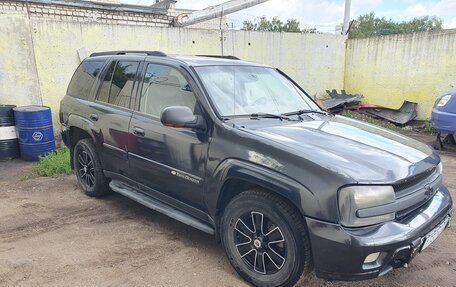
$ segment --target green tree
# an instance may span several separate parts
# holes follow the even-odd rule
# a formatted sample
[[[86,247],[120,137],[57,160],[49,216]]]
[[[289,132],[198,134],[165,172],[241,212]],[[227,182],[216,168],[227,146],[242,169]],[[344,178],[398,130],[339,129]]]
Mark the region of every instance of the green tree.
[[[242,30],[251,31],[274,32],[281,32],[304,33],[317,33],[317,30],[315,28],[307,29],[300,29],[300,22],[296,19],[288,19],[285,23],[277,17],[273,17],[271,21],[265,17],[260,17],[257,22],[248,21],[244,21]]]
[[[440,30],[442,29],[442,22],[441,18],[428,16],[420,17],[415,18],[409,21],[396,22],[391,19],[387,19],[384,17],[376,17],[374,12],[359,16],[352,24],[349,34],[349,38],[362,38],[375,36],[408,33],[423,31]]]
[[[284,26],[284,31],[289,32],[302,32],[304,31],[300,29],[300,23],[297,19],[293,18],[287,20]]]

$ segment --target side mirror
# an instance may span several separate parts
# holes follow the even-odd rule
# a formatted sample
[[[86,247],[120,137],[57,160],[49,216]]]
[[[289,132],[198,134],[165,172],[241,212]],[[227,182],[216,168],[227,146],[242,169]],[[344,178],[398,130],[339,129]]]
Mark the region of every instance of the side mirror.
[[[202,116],[194,115],[192,111],[189,107],[183,106],[172,106],[164,109],[161,113],[160,119],[162,124],[167,127],[184,128],[195,129],[201,131],[206,131],[206,123]]]

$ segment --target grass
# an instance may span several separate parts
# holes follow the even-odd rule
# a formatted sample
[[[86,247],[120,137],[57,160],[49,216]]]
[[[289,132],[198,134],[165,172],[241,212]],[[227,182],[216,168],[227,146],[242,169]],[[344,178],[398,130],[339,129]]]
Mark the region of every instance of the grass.
[[[425,128],[424,130],[428,133],[432,135],[435,135],[439,132],[429,123],[431,122],[426,122],[425,124]]]
[[[67,147],[63,147],[50,154],[45,157],[40,158],[37,166],[35,172],[37,176],[52,177],[64,174],[68,175],[73,173],[70,166],[70,152]]]

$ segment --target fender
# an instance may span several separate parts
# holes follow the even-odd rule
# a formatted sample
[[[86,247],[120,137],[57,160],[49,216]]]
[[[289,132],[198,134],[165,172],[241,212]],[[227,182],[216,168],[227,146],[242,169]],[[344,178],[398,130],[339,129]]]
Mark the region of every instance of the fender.
[[[296,206],[301,213],[305,216],[315,217],[319,213],[320,207],[317,197],[305,186],[291,178],[281,173],[253,163],[237,159],[227,159],[218,165],[212,176],[207,182],[206,203],[211,216],[216,217],[220,211],[220,207],[226,203],[222,202],[224,184],[231,179],[238,179],[260,186],[273,192],[287,199]]]
[[[67,119],[66,123],[62,123],[62,138],[65,144],[70,150],[70,164],[72,169],[74,169],[73,154],[73,148],[71,145],[71,136],[70,131],[71,127],[75,127],[87,132],[96,145],[99,146],[100,141],[98,140],[100,136],[96,136],[101,134],[100,129],[95,126],[91,121],[79,115],[75,114],[70,114]]]
[[[100,128],[93,124],[93,122],[79,115],[75,114],[70,114],[67,121],[67,126],[68,128],[75,127],[80,129],[88,133],[96,145],[98,145],[102,143],[102,142],[101,138],[100,140],[101,132]]]

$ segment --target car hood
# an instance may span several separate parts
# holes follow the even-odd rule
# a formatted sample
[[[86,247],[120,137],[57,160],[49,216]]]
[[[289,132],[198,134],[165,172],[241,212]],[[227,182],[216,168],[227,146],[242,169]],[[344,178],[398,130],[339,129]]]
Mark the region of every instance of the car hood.
[[[278,125],[244,125],[243,130],[274,142],[280,146],[285,146],[303,161],[310,161],[320,166],[333,171],[345,177],[349,177],[358,183],[392,183],[410,176],[418,174],[435,166],[440,160],[438,156],[429,146],[410,138],[392,131],[359,121],[339,116],[332,117],[320,116],[322,117],[313,116],[313,120],[298,122],[284,122]]]

